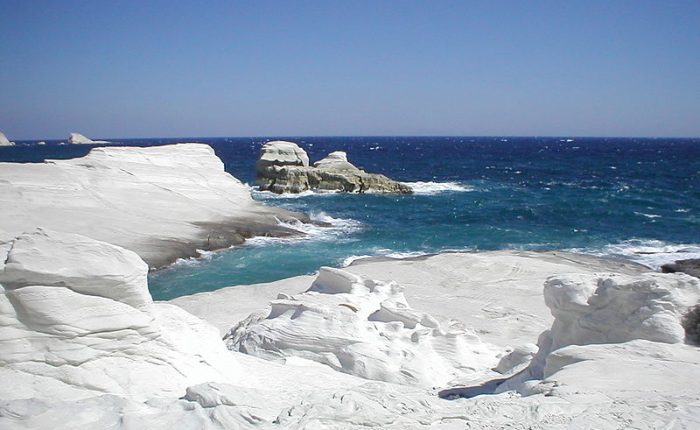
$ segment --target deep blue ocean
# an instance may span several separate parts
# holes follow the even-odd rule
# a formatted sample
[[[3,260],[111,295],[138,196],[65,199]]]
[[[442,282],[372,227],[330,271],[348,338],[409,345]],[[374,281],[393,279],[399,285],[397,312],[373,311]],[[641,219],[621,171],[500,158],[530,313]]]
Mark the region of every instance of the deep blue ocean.
[[[334,150],[346,150],[350,161],[369,172],[377,172],[414,185],[418,192],[412,195],[363,195],[306,193],[294,196],[280,196],[253,190],[255,198],[269,204],[309,213],[315,218],[333,223],[334,228],[296,227],[309,233],[304,239],[256,238],[236,248],[177,263],[150,275],[150,289],[155,299],[163,299],[235,285],[265,282],[313,272],[323,265],[340,267],[358,256],[400,255],[438,252],[448,250],[533,250],[562,249],[630,259],[657,268],[660,264],[677,259],[700,257],[700,139],[545,138],[533,137],[283,137],[296,142],[308,152],[312,163]],[[144,146],[187,141],[207,142],[224,161],[227,171],[246,183],[254,185],[254,167],[261,145],[272,138],[200,138],[119,140],[119,144]],[[70,158],[85,155],[91,146],[61,145],[55,140],[43,145],[20,141],[16,147],[0,148],[0,161],[36,162],[49,158]]]

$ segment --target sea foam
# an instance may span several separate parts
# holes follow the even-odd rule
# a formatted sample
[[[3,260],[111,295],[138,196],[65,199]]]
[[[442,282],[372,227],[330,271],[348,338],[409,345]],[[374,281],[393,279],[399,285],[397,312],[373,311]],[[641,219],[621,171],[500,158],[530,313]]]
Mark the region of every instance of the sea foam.
[[[279,224],[285,227],[299,232],[301,236],[281,237],[267,237],[259,236],[247,240],[245,244],[258,246],[272,243],[287,242],[291,242],[301,240],[318,240],[335,241],[343,238],[362,229],[364,225],[358,221],[347,218],[336,218],[329,215],[322,211],[313,211],[309,213],[312,223],[303,223],[297,220],[285,221],[279,221]],[[319,226],[313,222],[326,224],[326,226]]]
[[[446,192],[467,192],[474,191],[474,188],[457,182],[448,182],[419,181],[415,182],[403,182],[412,188],[415,194],[424,194],[429,195]]]
[[[647,266],[657,270],[664,264],[684,259],[693,259],[700,258],[700,244],[678,244],[657,240],[631,239],[612,244],[607,245],[601,248],[575,248],[570,251],[606,257],[614,257],[627,259]]]

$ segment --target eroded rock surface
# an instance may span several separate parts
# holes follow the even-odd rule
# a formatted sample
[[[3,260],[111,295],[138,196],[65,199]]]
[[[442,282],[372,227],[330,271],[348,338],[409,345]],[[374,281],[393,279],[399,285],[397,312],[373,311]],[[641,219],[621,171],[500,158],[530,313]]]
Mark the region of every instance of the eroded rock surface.
[[[269,311],[255,313],[232,329],[226,339],[230,349],[272,359],[296,356],[326,364],[339,371],[370,379],[427,387],[441,386],[460,376],[490,369],[497,361],[498,348],[482,342],[474,332],[466,329],[454,321],[440,320],[426,313],[411,308],[404,298],[402,287],[393,282],[385,283],[366,279],[342,270],[323,267],[307,293],[291,296],[282,295],[272,303]]]
[[[548,378],[566,365],[559,364],[569,355],[561,350],[570,347],[585,347],[589,345],[602,345],[591,350],[601,355],[608,346],[637,341],[647,341],[651,346],[657,343],[672,344],[685,344],[686,336],[682,318],[700,299],[700,281],[685,274],[670,274],[648,273],[640,275],[600,274],[593,275],[569,274],[550,277],[545,283],[544,298],[554,317],[552,327],[541,334],[538,341],[539,349],[528,368],[503,386],[501,390],[516,387],[524,381]],[[635,353],[643,356],[647,353],[642,349]],[[585,350],[573,348],[579,355]]]
[[[66,400],[106,394],[127,396],[136,399],[146,399],[155,395],[179,395],[187,386],[211,380],[232,381],[243,378],[235,361],[218,340],[218,333],[214,328],[173,305],[153,303],[147,288],[147,266],[135,253],[116,246],[77,235],[41,230],[17,237],[2,247],[0,278],[0,377],[6,383],[0,384],[0,399],[51,399],[56,396]]]

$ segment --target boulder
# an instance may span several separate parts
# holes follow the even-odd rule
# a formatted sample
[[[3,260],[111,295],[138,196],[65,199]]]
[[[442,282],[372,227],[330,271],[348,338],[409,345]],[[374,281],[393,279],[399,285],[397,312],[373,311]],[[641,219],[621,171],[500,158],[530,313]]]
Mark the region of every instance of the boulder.
[[[135,253],[119,247],[78,235],[41,230],[23,234],[0,246],[0,313],[0,379],[0,399],[48,399],[72,400],[96,395],[109,394],[144,400],[154,396],[181,396],[189,386],[212,380],[232,381],[244,378],[234,359],[219,340],[216,329],[175,306],[153,303],[147,287],[147,266]]]
[[[412,189],[407,185],[390,179],[384,175],[368,173],[356,167],[347,160],[347,154],[342,151],[336,151],[331,153],[326,157],[316,162],[313,167],[309,166],[308,157],[305,151],[293,142],[281,141],[273,141],[265,144],[262,148],[260,158],[256,165],[256,182],[260,189],[274,192],[279,194],[286,193],[298,193],[309,190],[352,192],[358,193],[371,192],[411,193]]]
[[[677,260],[673,263],[665,264],[661,266],[661,271],[664,273],[674,273],[681,272],[695,277],[700,278],[700,259],[687,259],[683,260]]]
[[[5,135],[3,134],[5,133],[0,132],[0,146],[13,146],[14,144],[14,142],[9,141]]]
[[[95,144],[110,143],[109,141],[99,140],[93,140],[79,133],[70,133],[68,140],[68,144]]]
[[[309,167],[309,158],[306,152],[295,143],[287,141],[270,141],[263,145],[260,157],[256,165],[256,171],[263,172],[270,166],[294,166]]]
[[[654,342],[674,344],[685,342],[686,334],[683,325],[683,315],[700,300],[700,281],[685,274],[668,275],[653,273],[631,276],[610,273],[594,275],[574,274],[552,276],[545,282],[544,291],[545,302],[554,317],[552,327],[541,334],[538,341],[539,349],[529,368],[529,375],[539,380],[546,374],[545,369],[553,352],[571,345],[587,345],[624,343],[639,339]]]

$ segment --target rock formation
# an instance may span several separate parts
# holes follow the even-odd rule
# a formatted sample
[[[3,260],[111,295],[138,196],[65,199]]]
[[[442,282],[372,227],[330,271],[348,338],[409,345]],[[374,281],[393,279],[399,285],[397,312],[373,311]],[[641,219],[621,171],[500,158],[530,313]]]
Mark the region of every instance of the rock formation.
[[[339,151],[333,152],[323,159],[316,162],[313,167],[309,167],[309,158],[305,151],[293,142],[281,141],[271,141],[262,146],[260,158],[256,164],[256,182],[261,190],[267,190],[277,193],[297,193],[309,190],[354,192],[359,193],[372,192],[409,193],[413,192],[409,186],[390,179],[383,175],[368,173],[360,169],[348,162],[345,152]]]
[[[68,140],[68,144],[97,144],[110,143],[109,141],[99,140],[93,140],[79,133],[70,133]]]
[[[686,259],[684,260],[677,260],[673,263],[664,264],[661,267],[662,272],[667,273],[675,273],[679,272],[688,274],[697,278],[700,278],[700,259]]]
[[[385,283],[366,279],[342,270],[323,267],[308,291],[300,295],[288,296],[283,294],[272,302],[270,310],[253,314],[231,330],[225,338],[230,349],[266,358],[280,358],[296,356],[323,363],[336,370],[369,379],[427,387],[442,386],[459,376],[489,369],[496,360],[498,351],[495,347],[481,342],[474,332],[461,328],[453,321],[440,321],[429,314],[412,309],[404,299],[403,288],[394,282]]]
[[[9,141],[7,138],[4,133],[0,132],[0,146],[13,146],[14,144],[14,142]]]
[[[224,165],[210,146],[202,144],[178,144],[144,148],[122,147],[103,147],[94,149],[85,157],[67,160],[47,161],[43,163],[0,163],[0,229],[14,236],[41,226],[52,230],[80,234],[133,250],[152,267],[160,267],[182,257],[198,256],[198,250],[215,250],[242,243],[245,238],[258,235],[282,236],[300,233],[296,230],[281,225],[279,221],[300,220],[308,223],[308,216],[262,205],[253,200],[247,187],[224,170]]]
[[[476,264],[460,274],[473,256],[447,254],[430,258],[435,272],[425,273],[422,259],[360,264],[354,268],[408,279],[418,310],[409,307],[398,284],[372,280],[342,270],[323,269],[307,292],[279,297],[268,310],[240,325],[229,340],[274,361],[227,351],[215,328],[173,305],[152,301],[146,286],[147,267],[132,251],[77,235],[41,230],[8,238],[0,233],[0,410],[0,429],[71,429],[82,428],[139,429],[289,429],[550,428],[697,428],[700,421],[697,381],[700,376],[700,356],[697,347],[679,343],[678,318],[698,297],[698,280],[682,274],[592,275],[593,269],[607,266],[582,265],[587,275],[556,275],[547,282],[545,294],[555,322],[540,343],[541,373],[535,380],[530,368],[507,380],[513,390],[493,395],[493,388],[531,357],[532,349],[517,346],[499,361],[490,345],[479,344],[468,328],[449,322],[443,311],[461,313],[472,320],[478,332],[504,344],[522,341],[496,326],[481,326],[467,305],[483,310],[498,324],[515,312],[513,327],[533,324],[542,318],[530,305],[535,294],[521,295],[517,283],[533,279],[516,271],[490,270]],[[468,387],[453,393],[470,397],[454,401],[440,400],[433,389],[455,374],[475,374]],[[518,256],[510,254],[509,261],[527,260],[524,271],[543,262],[553,271],[572,265],[569,256],[529,253]],[[420,284],[416,272],[428,279],[450,277],[437,290]],[[217,300],[217,305],[240,313],[241,302]],[[479,254],[479,261],[504,260],[502,252]],[[508,286],[488,281],[507,276]],[[488,302],[471,303],[470,295]],[[481,371],[487,363],[498,371]],[[340,365],[349,373],[332,370]]]
[[[40,230],[34,233],[23,234],[0,246],[0,307],[2,314],[0,325],[0,376],[5,383],[0,385],[0,399],[50,399],[59,393],[63,401],[108,393],[141,399],[167,394],[178,396],[190,385],[212,380],[230,381],[243,378],[234,359],[219,341],[217,330],[173,305],[153,303],[147,287],[147,265],[134,253],[119,247],[77,235]]]
[[[504,385],[500,390],[515,388],[529,379],[536,380],[546,379],[564,366],[552,364],[555,360],[562,361],[561,354],[556,352],[573,345],[578,346],[605,344],[620,344],[640,340],[656,343],[682,344],[687,340],[682,318],[700,299],[700,281],[685,274],[670,275],[655,273],[648,273],[643,275],[631,276],[616,274],[601,274],[593,275],[573,274],[550,277],[545,283],[544,292],[545,301],[555,319],[551,328],[540,335],[538,342],[539,349],[528,369]],[[606,348],[602,346],[595,350],[601,352]]]

